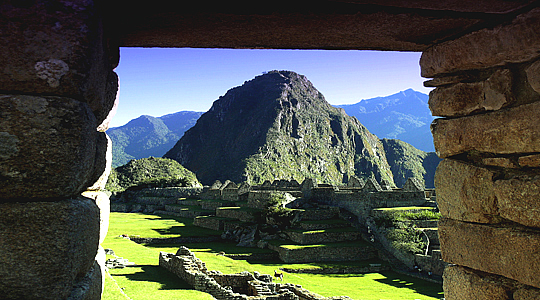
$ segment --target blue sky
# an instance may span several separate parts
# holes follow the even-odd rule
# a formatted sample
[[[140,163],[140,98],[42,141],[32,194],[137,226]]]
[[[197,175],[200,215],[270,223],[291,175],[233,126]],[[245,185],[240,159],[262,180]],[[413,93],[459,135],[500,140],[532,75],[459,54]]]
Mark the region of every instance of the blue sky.
[[[291,70],[306,76],[331,104],[350,104],[378,96],[386,96],[409,88],[426,93],[430,91],[421,84],[426,80],[420,77],[419,59],[421,53],[372,51],[284,50],[262,50],[167,48],[121,48],[120,63],[116,70],[120,78],[120,89],[118,110],[111,123],[111,127],[120,126],[137,117],[144,114],[157,117],[182,110],[207,111],[215,101],[229,89],[238,86],[264,72],[272,70]]]

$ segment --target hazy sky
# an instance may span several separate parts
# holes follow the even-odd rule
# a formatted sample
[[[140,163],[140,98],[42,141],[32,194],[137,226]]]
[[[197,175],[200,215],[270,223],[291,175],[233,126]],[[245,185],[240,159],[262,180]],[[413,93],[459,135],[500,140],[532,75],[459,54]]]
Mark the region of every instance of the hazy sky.
[[[272,70],[290,70],[306,76],[331,104],[349,104],[356,103],[363,99],[389,95],[409,88],[429,94],[429,89],[423,87],[422,83],[426,80],[420,77],[419,61],[420,53],[401,52],[304,50],[254,50],[169,48],[121,48],[120,63],[116,71],[120,78],[120,100],[116,116],[112,119],[111,127],[120,126],[137,117],[144,114],[157,117],[182,110],[207,111],[215,101],[229,89],[238,86],[264,72]]]

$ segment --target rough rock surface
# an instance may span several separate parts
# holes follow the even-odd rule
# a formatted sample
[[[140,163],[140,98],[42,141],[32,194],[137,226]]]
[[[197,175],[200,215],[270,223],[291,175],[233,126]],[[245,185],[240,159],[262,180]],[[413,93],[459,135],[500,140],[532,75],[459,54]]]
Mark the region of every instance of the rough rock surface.
[[[443,216],[462,221],[482,223],[491,223],[498,222],[497,215],[497,201],[494,193],[493,184],[493,173],[485,168],[481,168],[455,160],[445,159],[438,166],[435,177],[435,184],[437,188],[437,200],[440,211]]]
[[[93,200],[82,197],[75,199],[51,202],[5,203],[0,204],[0,274],[0,288],[3,297],[10,299],[65,299],[71,292],[75,283],[88,273],[94,263],[98,247],[99,237],[99,210]]]
[[[114,104],[118,87],[118,77],[112,70],[118,63],[118,48],[114,49],[107,44],[93,1],[61,1],[53,5],[47,1],[34,1],[22,4],[18,1],[10,1],[1,2],[0,11],[0,28],[4,29],[0,34],[0,49],[3,54],[0,58],[0,85],[4,91],[14,91],[30,94],[42,94],[63,96],[85,101],[95,114],[98,125],[104,120]]]
[[[0,140],[2,144],[0,151],[0,199],[70,197],[79,194],[96,180],[94,173],[104,173],[95,170],[98,132],[96,130],[96,119],[86,103],[68,98],[49,96],[45,97],[18,95],[0,95]]]
[[[497,198],[500,216],[526,226],[540,228],[540,220],[538,217],[540,214],[540,190],[540,180],[539,176],[531,177],[524,177],[507,180],[499,180],[495,181],[494,186],[495,194]]]
[[[511,90],[512,88],[512,76],[510,71],[506,69],[502,69],[494,72],[487,80],[478,82],[468,83],[459,83],[448,86],[438,87],[430,93],[429,105],[432,115],[445,117],[462,116],[483,111],[497,110],[512,103],[513,98]]]
[[[540,152],[540,131],[537,130],[538,124],[538,116],[537,112],[540,111],[540,101],[535,103],[527,104],[516,107],[504,109],[488,113],[452,119],[436,119],[432,125],[432,129],[436,151],[440,158],[444,158],[473,150],[499,154]]]
[[[463,267],[455,265],[450,265],[444,271],[443,280],[443,284],[445,299],[452,300],[511,300],[508,291],[511,288],[512,284],[510,280],[503,280],[499,277],[476,271]]]
[[[447,262],[506,277],[534,287],[540,288],[540,279],[537,274],[540,269],[540,257],[537,252],[540,247],[540,235],[537,231],[522,227],[512,227],[506,224],[499,225],[476,224],[457,221],[450,219],[440,219],[439,224],[439,234],[443,259]]]

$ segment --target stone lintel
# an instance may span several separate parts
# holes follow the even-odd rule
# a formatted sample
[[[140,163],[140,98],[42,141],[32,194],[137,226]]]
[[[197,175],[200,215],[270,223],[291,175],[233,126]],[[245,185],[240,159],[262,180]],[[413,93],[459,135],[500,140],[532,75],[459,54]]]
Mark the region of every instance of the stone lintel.
[[[537,288],[540,288],[540,278],[537,273],[540,268],[540,256],[537,251],[540,247],[540,233],[526,228],[508,225],[493,225],[469,223],[444,218],[439,221],[439,234],[443,258],[446,262],[463,266],[489,273],[500,275]]]

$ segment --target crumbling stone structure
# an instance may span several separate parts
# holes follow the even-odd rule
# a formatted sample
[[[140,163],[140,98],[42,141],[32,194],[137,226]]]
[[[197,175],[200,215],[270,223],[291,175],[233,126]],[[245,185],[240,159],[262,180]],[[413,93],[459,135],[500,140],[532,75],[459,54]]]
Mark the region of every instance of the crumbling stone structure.
[[[221,300],[317,300],[337,299],[335,297],[327,298],[311,292],[297,285],[276,283],[273,284],[271,275],[245,272],[234,274],[223,274],[218,271],[209,271],[206,267],[205,263],[200,260],[186,247],[181,247],[176,254],[161,252],[159,258],[159,265],[168,270],[192,286],[197,290],[209,293],[216,299]],[[339,299],[351,299],[347,297],[339,297]]]
[[[393,50],[402,51],[422,51],[421,66],[423,77],[435,78],[425,84],[437,88],[430,94],[430,106],[434,115],[441,116],[433,125],[434,142],[439,156],[444,158],[437,172],[436,186],[441,210],[445,219],[439,224],[443,259],[454,264],[445,275],[445,298],[450,299],[533,299],[539,297],[540,244],[538,179],[540,144],[538,120],[539,92],[540,11],[536,0],[368,1],[354,1],[280,2],[247,4],[223,3],[190,3],[190,7],[172,5],[168,3],[136,4],[131,1],[53,0],[18,1],[6,0],[0,4],[0,174],[0,292],[7,299],[100,299],[101,278],[95,260],[106,225],[107,197],[99,192],[107,176],[110,160],[110,142],[104,132],[115,102],[118,80],[113,70],[119,62],[119,47],[182,47]]]

